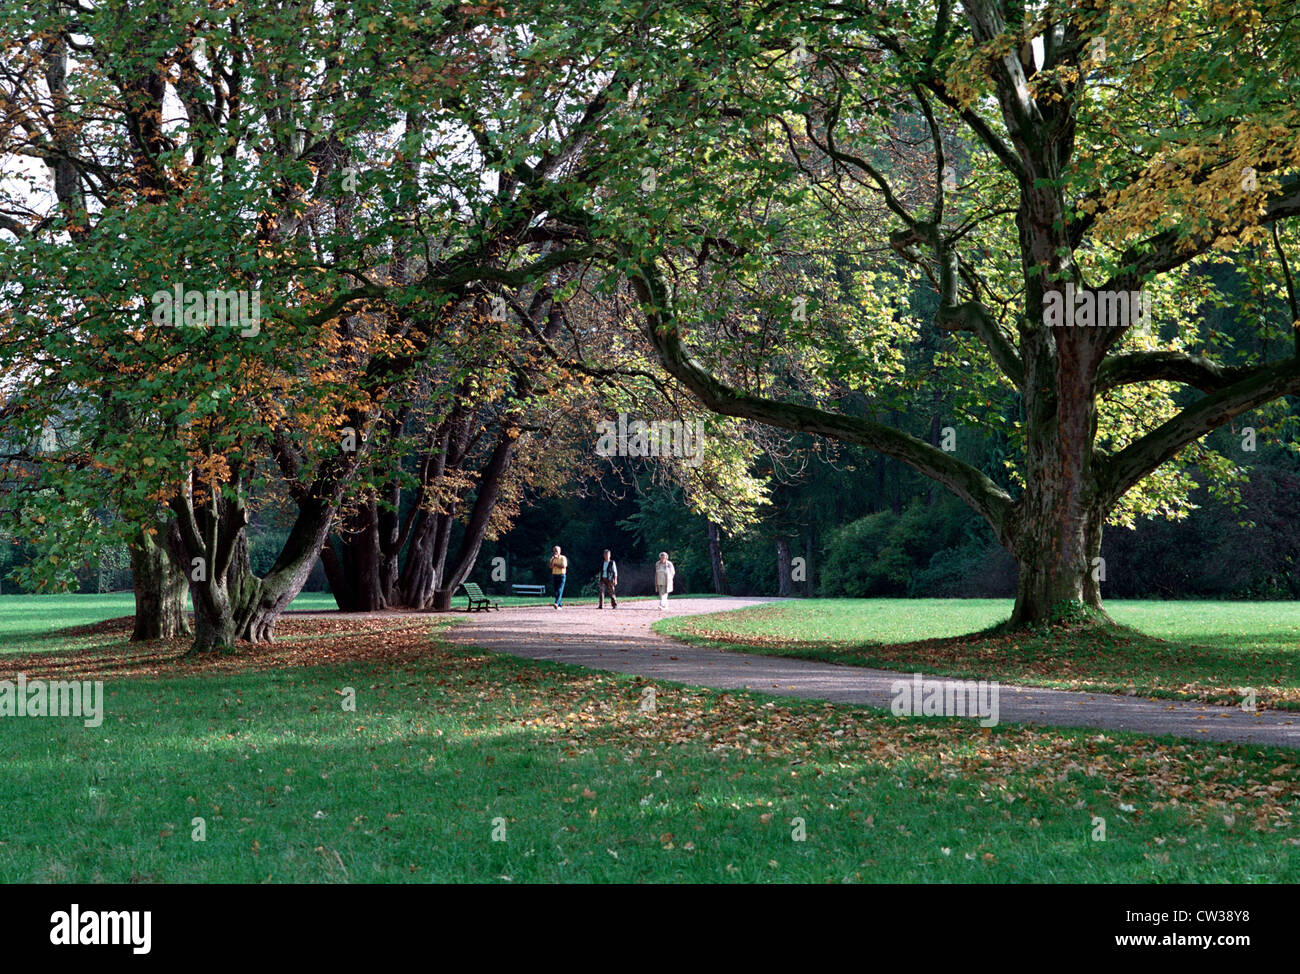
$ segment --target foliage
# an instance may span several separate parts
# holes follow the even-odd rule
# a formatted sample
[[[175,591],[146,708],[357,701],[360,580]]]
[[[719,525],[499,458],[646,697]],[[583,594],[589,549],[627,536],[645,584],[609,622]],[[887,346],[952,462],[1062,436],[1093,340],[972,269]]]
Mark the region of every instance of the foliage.
[[[959,505],[948,502],[931,508],[915,502],[899,515],[883,511],[852,522],[834,534],[828,544],[822,587],[823,594],[855,597],[908,594],[912,578],[941,551],[955,544],[959,539],[965,517]]]

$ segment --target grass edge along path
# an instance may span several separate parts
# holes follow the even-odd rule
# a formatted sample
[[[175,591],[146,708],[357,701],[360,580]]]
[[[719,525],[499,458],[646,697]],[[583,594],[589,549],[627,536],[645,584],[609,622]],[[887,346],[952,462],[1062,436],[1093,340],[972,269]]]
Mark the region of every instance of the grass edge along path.
[[[1300,710],[1300,603],[1113,603],[1107,608],[1126,624],[1111,629],[1009,634],[991,631],[990,620],[997,618],[998,600],[814,600],[785,601],[731,612],[659,620],[654,631],[689,644],[737,652],[822,661],[844,665],[1056,689],[1239,706],[1250,690],[1259,709]],[[1158,638],[1133,627],[1155,611],[1186,612],[1209,605],[1242,612],[1286,611],[1288,615],[1268,636],[1209,631],[1204,610],[1193,614],[1194,641]],[[887,609],[898,614],[942,614],[936,624],[953,632],[939,637],[893,639],[885,622],[881,639],[869,617]],[[1159,628],[1172,635],[1178,623],[1161,618]],[[969,632],[957,634],[963,623],[958,613],[969,610]],[[924,633],[924,622],[909,634]],[[857,610],[858,618],[842,615]]]

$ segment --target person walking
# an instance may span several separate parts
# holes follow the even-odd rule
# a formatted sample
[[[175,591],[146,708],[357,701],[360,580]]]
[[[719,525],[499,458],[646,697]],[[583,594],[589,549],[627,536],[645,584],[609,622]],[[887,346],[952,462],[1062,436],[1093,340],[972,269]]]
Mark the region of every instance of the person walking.
[[[599,596],[598,609],[603,609],[604,598],[607,593],[613,609],[617,609],[617,604],[615,592],[617,584],[618,572],[616,562],[612,559],[610,550],[606,549],[603,553],[603,560],[598,579],[598,590]]]
[[[550,562],[555,599],[554,607],[558,610],[562,609],[562,596],[566,580],[568,559],[561,552],[561,546],[555,546]]]
[[[668,594],[672,592],[675,569],[666,552],[660,552],[659,559],[655,565],[655,587],[660,599],[659,609],[664,612],[667,607]]]

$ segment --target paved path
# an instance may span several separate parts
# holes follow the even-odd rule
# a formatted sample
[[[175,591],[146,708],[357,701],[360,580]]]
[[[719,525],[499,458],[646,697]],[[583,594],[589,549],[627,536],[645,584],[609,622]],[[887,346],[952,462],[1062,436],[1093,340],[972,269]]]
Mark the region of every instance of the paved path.
[[[788,658],[753,655],[685,645],[652,632],[649,625],[663,616],[656,600],[625,602],[616,611],[572,604],[557,612],[552,606],[511,608],[469,615],[450,632],[453,641],[526,658],[555,661],[723,690],[750,690],[769,694],[888,708],[895,696],[890,686],[909,674]],[[1001,722],[1121,730],[1182,736],[1193,740],[1255,743],[1300,748],[1300,713],[1280,711],[1245,713],[1238,708],[1107,694],[1002,686],[999,696]],[[766,599],[710,598],[670,600],[668,615],[699,614],[762,604]]]

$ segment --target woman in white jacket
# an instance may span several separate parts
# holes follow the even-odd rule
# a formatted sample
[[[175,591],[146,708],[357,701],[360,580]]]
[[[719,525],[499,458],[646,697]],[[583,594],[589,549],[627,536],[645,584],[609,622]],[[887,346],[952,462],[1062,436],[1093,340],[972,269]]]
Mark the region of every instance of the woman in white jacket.
[[[660,611],[666,610],[668,595],[673,589],[673,580],[675,573],[675,569],[666,552],[660,552],[659,559],[655,565],[655,587],[660,599]]]

